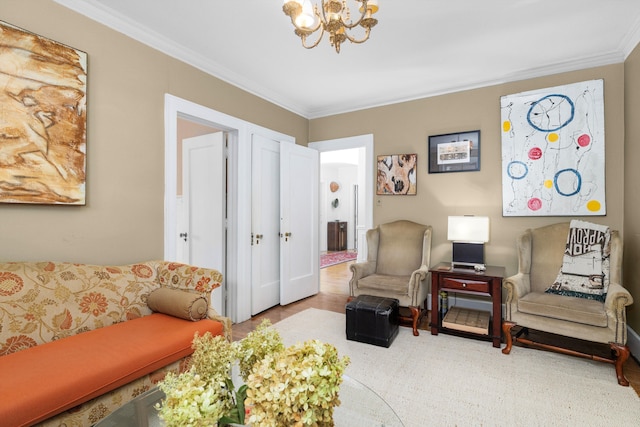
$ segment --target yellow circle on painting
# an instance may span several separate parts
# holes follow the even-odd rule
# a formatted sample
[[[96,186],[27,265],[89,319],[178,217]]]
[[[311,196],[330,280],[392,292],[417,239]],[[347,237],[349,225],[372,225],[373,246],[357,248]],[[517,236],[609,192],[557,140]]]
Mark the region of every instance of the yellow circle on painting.
[[[557,142],[559,138],[558,134],[556,133],[549,133],[547,138],[549,142]]]
[[[504,121],[503,124],[503,130],[504,132],[508,132],[511,128],[511,124],[510,121]]]
[[[588,210],[592,212],[596,212],[600,210],[601,208],[601,204],[599,201],[595,200],[590,200],[586,205]]]
[[[545,180],[544,182],[544,186],[547,188],[552,188],[553,185],[553,181],[551,180]]]

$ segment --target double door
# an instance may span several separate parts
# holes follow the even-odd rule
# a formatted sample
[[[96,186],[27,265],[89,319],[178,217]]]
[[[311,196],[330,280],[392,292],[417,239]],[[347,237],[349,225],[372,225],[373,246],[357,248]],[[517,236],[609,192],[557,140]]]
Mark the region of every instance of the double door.
[[[252,139],[252,229],[251,314],[255,315],[278,304],[285,305],[319,292],[318,241],[318,222],[319,212],[318,199],[319,165],[318,151],[290,143],[282,143],[254,133]]]

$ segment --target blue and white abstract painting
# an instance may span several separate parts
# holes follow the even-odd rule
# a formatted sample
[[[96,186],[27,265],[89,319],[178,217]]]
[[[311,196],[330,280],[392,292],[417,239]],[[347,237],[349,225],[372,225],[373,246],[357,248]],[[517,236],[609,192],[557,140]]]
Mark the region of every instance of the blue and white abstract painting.
[[[606,214],[605,191],[605,146],[603,80],[599,79],[561,86],[525,92],[501,97],[503,216],[594,216]]]

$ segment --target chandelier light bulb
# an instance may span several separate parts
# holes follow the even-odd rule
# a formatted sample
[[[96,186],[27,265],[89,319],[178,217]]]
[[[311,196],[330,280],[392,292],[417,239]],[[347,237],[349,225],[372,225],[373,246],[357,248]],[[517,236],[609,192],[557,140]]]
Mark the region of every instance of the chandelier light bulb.
[[[310,29],[314,26],[315,19],[312,6],[310,2],[306,1],[302,7],[302,11],[295,19],[295,24],[299,27],[303,29]]]

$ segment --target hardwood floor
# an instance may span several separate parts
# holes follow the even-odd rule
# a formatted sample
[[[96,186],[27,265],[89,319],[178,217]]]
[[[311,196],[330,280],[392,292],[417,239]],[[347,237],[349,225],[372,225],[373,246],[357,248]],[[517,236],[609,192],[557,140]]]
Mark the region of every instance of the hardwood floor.
[[[344,313],[349,291],[348,283],[351,276],[349,265],[354,262],[348,262],[328,267],[320,270],[320,285],[321,289],[319,294],[285,306],[276,306],[257,315],[246,321],[233,325],[233,340],[239,340],[261,323],[264,318],[270,319],[274,323],[308,308],[315,308]],[[625,364],[625,375],[636,392],[640,397],[640,366],[633,356]],[[428,316],[424,316],[423,321],[418,329],[428,330]],[[611,379],[615,381],[615,369],[611,366]],[[533,349],[529,351],[541,351]]]
[[[262,322],[263,318],[268,318],[274,323],[308,308],[315,308],[344,313],[349,293],[348,282],[351,276],[349,265],[354,262],[348,262],[328,267],[320,270],[320,278],[321,288],[320,292],[316,295],[285,306],[276,306],[259,314],[244,322],[233,325],[232,331],[234,340],[242,339],[249,332]]]

